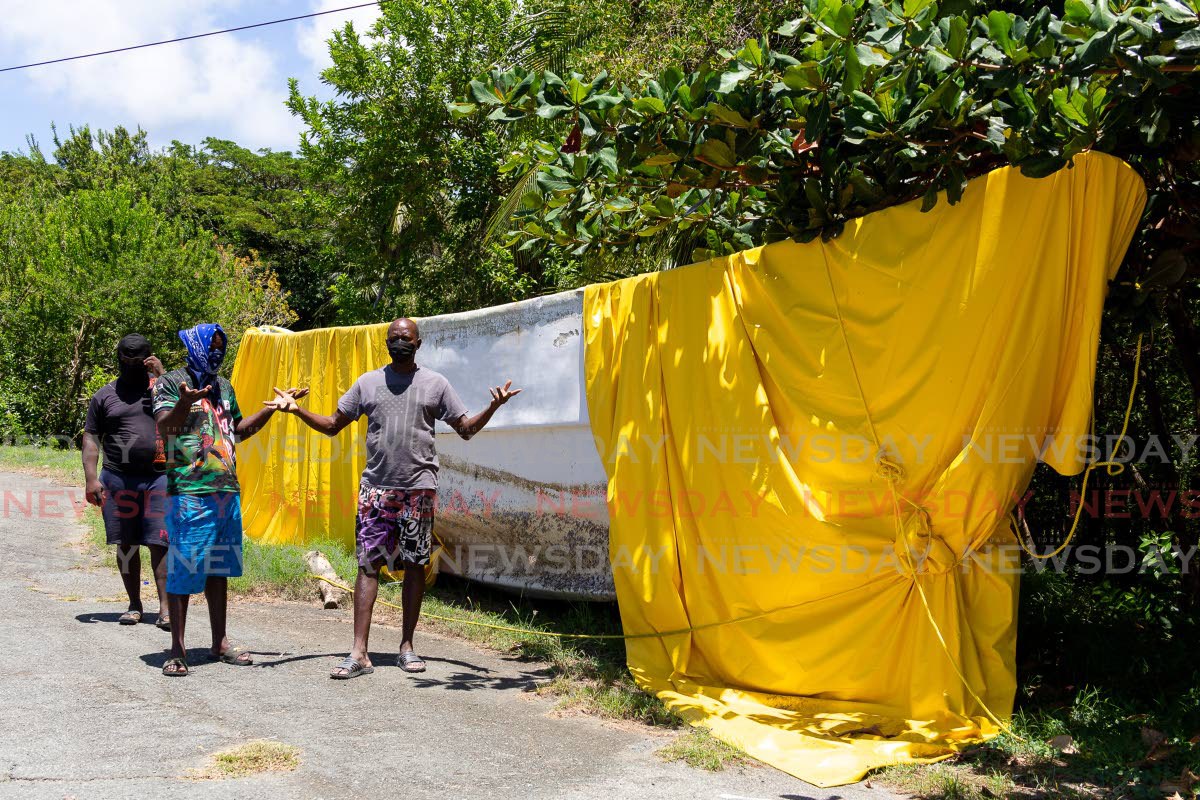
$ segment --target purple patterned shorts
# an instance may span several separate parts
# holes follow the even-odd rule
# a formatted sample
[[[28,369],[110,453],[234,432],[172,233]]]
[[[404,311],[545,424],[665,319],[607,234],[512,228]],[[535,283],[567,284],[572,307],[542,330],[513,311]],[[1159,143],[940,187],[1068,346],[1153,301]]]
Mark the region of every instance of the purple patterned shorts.
[[[430,561],[434,513],[435,489],[414,489],[408,490],[376,487],[363,483],[360,487],[356,525],[356,553],[359,565],[373,574],[383,564],[392,572],[405,563],[427,565]]]

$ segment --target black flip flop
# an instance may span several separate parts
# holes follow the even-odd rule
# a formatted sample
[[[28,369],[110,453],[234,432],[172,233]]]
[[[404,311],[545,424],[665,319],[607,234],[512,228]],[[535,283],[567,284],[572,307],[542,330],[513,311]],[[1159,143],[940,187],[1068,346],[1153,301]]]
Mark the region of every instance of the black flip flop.
[[[357,677],[361,675],[373,673],[374,669],[373,666],[365,666],[359,661],[348,655],[343,661],[338,664],[330,674],[330,679],[341,680],[346,680]],[[343,673],[335,672],[339,669],[347,670]]]
[[[169,632],[171,628],[171,625],[169,616],[165,616],[159,615],[156,621],[155,625],[158,629]]]

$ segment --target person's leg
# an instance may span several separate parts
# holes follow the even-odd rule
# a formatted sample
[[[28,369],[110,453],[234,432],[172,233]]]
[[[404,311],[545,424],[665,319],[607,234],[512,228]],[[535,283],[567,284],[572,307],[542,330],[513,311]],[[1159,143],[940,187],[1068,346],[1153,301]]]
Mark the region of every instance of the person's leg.
[[[359,567],[354,588],[354,639],[349,658],[355,660],[365,668],[373,668],[369,655],[368,645],[372,614],[378,593],[378,565],[381,552],[386,552],[387,527],[381,518],[378,506],[381,491],[362,483],[360,489],[355,523],[356,553]],[[350,668],[339,666],[332,670],[331,677],[350,677]]]
[[[232,646],[227,636],[228,578],[242,576],[242,524],[240,512],[240,499],[237,493],[224,492],[206,496],[204,500],[214,524],[216,533],[206,559],[207,578],[204,589],[209,612],[212,635],[210,655],[227,663],[238,665],[251,665],[253,661],[249,653],[241,648]]]
[[[400,647],[401,654],[413,650],[413,639],[418,621],[425,588],[425,568],[422,564],[405,563],[402,593],[402,639]]]
[[[372,567],[360,565],[354,591],[354,639],[349,658],[359,663],[363,669],[373,669],[368,650],[369,635],[373,608],[378,592],[378,573]],[[337,665],[331,672],[331,678],[351,677],[351,666]]]
[[[203,589],[203,577],[197,572],[194,554],[195,536],[204,532],[196,527],[192,498],[173,496],[168,499],[167,523],[170,542],[166,556],[166,588],[167,606],[171,620],[171,645],[168,657],[186,662],[185,632],[188,606],[191,594]],[[170,673],[164,668],[166,674],[187,674],[184,668],[173,669]]]
[[[120,617],[122,624],[130,624],[139,621],[143,608],[141,597],[140,554],[139,547],[141,539],[134,520],[130,519],[130,508],[126,490],[126,482],[123,476],[103,468],[99,477],[106,493],[101,509],[108,545],[115,545],[118,570],[128,598],[128,611]]]
[[[167,605],[171,619],[171,645],[169,657],[182,659],[186,661],[186,650],[184,640],[184,634],[190,594],[167,593]]]
[[[141,515],[141,527],[142,543],[148,548],[158,599],[158,623],[160,627],[168,623],[170,618],[166,588],[167,570],[167,555],[169,544],[169,536],[166,523],[166,497],[167,483],[165,475],[159,475],[143,482],[141,489],[142,500]]]
[[[140,571],[141,561],[139,544],[121,544],[117,546],[117,553],[118,567],[129,602],[128,611],[142,612],[143,608],[140,594],[141,590],[141,575]]]
[[[206,581],[204,593],[207,603],[212,635],[211,653],[214,657],[219,655],[229,648],[226,629],[227,619],[227,578],[221,577],[209,576]]]
[[[168,548],[164,546],[154,545],[146,545],[150,555],[150,561],[155,582],[159,605],[159,621],[162,622],[170,619],[169,604],[166,589],[167,567],[167,561],[166,557]]]
[[[368,649],[369,635],[374,605],[378,594],[378,574],[360,566],[356,580],[354,598],[354,641],[350,656],[366,666],[371,666]]]
[[[408,519],[402,540],[404,569],[404,577],[402,591],[402,641],[400,647],[400,665],[408,671],[417,672],[424,670],[425,666],[422,660],[415,658],[413,639],[418,621],[425,588],[425,565],[430,562],[432,547],[432,532],[434,508],[434,492],[427,490],[415,490],[406,494],[404,514]]]

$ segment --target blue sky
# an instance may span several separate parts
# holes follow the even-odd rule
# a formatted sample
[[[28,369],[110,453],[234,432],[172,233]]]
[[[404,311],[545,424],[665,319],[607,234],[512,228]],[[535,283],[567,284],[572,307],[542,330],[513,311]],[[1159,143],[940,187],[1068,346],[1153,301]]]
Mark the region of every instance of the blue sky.
[[[176,139],[195,144],[207,136],[232,139],[249,148],[295,149],[301,126],[284,107],[288,77],[298,77],[303,93],[329,96],[317,76],[329,62],[325,42],[333,29],[351,21],[364,31],[379,12],[371,7],[241,32],[67,63],[0,73],[0,151],[26,150],[25,136],[32,133],[48,152],[52,121],[62,133],[71,125],[144,127],[156,148]],[[159,40],[356,4],[364,0],[0,0],[0,67]]]

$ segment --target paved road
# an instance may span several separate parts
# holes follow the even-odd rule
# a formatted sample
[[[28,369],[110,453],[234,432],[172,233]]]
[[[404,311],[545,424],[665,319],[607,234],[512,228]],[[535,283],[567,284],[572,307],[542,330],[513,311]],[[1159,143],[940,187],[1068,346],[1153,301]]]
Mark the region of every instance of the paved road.
[[[74,548],[82,530],[65,505],[60,486],[29,476],[0,473],[0,689],[0,798],[266,797],[330,798],[410,795],[421,798],[637,798],[753,798],[889,800],[885,790],[860,785],[823,791],[770,768],[761,766],[710,773],[659,760],[653,752],[669,740],[659,735],[582,716],[554,717],[552,703],[528,691],[546,676],[544,667],[481,651],[455,639],[418,634],[430,671],[410,677],[393,666],[345,683],[327,680],[328,669],[343,655],[350,637],[349,613],[292,603],[237,602],[231,609],[231,635],[258,654],[254,668],[203,664],[207,624],[202,606],[194,611],[190,677],[170,680],[159,673],[168,636],[149,624],[121,628],[114,621],[123,608],[119,578]],[[190,780],[188,772],[204,766],[212,753],[252,739],[272,739],[298,746],[302,763],[297,771],[218,781]],[[371,656],[377,665],[391,664],[399,632],[377,627]],[[10,502],[29,492],[46,500],[29,515]]]

